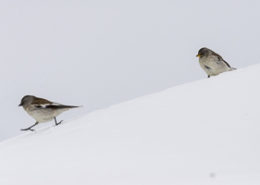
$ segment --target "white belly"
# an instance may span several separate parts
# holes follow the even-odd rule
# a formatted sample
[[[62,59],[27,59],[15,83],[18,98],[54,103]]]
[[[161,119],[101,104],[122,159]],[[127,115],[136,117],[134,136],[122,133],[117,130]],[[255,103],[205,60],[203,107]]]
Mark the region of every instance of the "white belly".
[[[213,57],[209,57],[207,58],[203,57],[199,59],[199,61],[200,65],[203,69],[208,75],[213,76],[217,75],[223,72],[229,71],[232,69],[228,67],[223,61],[219,61],[217,58]]]
[[[39,108],[37,109],[33,108],[31,108],[26,109],[26,112],[31,116],[38,122],[40,123],[41,122],[47,122],[53,120],[56,116],[69,109],[60,109],[56,110],[50,109],[45,109]]]

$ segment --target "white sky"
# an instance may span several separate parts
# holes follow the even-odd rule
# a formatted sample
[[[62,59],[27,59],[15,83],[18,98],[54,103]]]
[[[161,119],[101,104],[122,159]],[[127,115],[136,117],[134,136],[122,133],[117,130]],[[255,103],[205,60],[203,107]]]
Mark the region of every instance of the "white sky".
[[[20,129],[33,124],[34,120],[27,115],[22,109],[17,107],[22,97],[27,94],[31,94],[42,97],[61,103],[67,104],[84,105],[84,108],[65,113],[57,118],[68,120],[93,110],[105,107],[129,99],[154,92],[186,82],[206,78],[206,74],[199,67],[198,60],[195,56],[201,47],[206,46],[221,54],[225,60],[235,67],[241,68],[258,62],[259,49],[260,17],[260,2],[255,0],[234,0],[230,1],[226,0],[213,1],[203,0],[194,1],[176,0],[133,0],[129,1],[111,0],[69,1],[53,0],[39,1],[19,0],[1,0],[0,5],[0,81],[2,88],[0,99],[1,104],[0,139],[20,134]]]

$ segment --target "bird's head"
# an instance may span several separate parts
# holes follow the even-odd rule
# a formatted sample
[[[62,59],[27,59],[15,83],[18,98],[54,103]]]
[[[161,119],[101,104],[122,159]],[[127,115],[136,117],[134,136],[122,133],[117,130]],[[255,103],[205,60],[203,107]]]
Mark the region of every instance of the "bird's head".
[[[195,56],[200,58],[202,57],[207,56],[210,54],[211,50],[205,47],[204,47],[199,50],[197,55]]]
[[[27,95],[22,98],[20,103],[19,106],[26,106],[32,103],[34,99],[34,96],[30,95]]]

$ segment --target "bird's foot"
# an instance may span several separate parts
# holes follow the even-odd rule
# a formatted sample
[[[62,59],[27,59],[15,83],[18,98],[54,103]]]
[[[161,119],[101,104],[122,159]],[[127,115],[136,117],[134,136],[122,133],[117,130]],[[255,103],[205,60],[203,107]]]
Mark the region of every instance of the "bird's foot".
[[[62,120],[60,121],[55,123],[56,125],[56,126],[62,123],[64,121]]]
[[[28,128],[24,128],[26,129],[21,129],[21,131],[36,131],[34,129]]]

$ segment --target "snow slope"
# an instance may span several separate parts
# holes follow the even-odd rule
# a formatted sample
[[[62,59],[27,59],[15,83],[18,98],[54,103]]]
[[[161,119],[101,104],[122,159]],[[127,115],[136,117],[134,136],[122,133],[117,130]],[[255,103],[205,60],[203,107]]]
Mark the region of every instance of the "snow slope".
[[[0,144],[0,184],[7,185],[87,185],[162,185],[166,184],[189,185],[260,185],[260,129],[259,108],[260,102],[259,98],[260,92],[259,82],[260,76],[260,64],[247,68],[227,73],[211,78],[171,88],[162,92],[142,97],[110,107],[106,109],[93,112],[77,120],[67,122],[57,127],[51,127],[48,123],[46,127],[35,132],[28,132],[10,140],[5,141]]]

